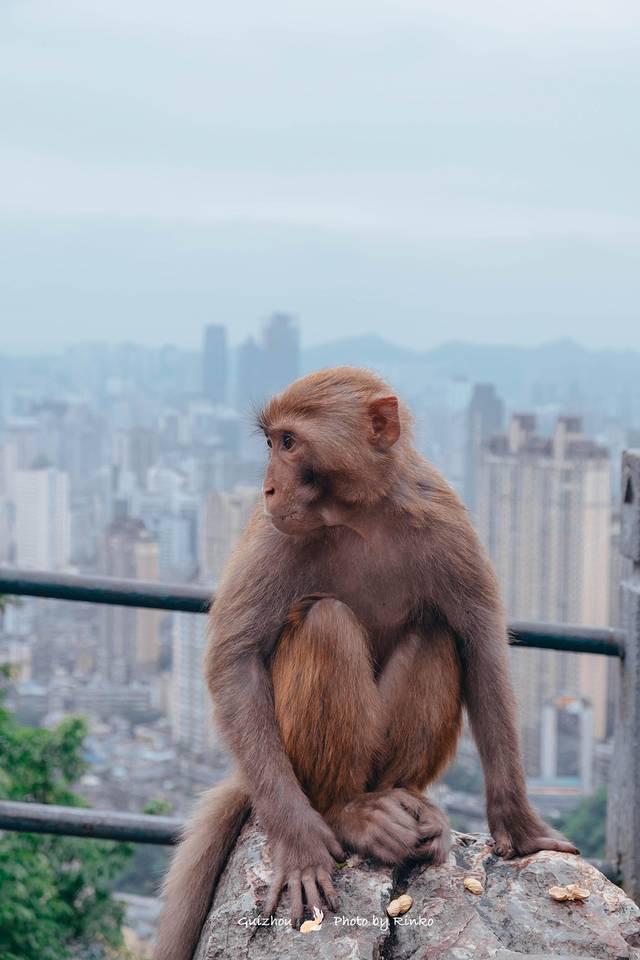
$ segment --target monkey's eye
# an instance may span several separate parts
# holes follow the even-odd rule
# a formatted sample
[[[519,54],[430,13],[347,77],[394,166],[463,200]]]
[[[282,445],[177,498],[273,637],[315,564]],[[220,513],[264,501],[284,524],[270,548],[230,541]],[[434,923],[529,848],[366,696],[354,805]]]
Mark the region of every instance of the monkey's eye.
[[[295,438],[289,433],[284,433],[282,439],[282,443],[283,447],[287,450],[291,450],[295,443]]]

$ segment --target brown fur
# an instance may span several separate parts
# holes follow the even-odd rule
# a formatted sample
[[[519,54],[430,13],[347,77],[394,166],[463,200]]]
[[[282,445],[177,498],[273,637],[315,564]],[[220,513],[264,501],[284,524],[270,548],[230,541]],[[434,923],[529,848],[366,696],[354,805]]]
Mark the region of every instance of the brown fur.
[[[411,415],[377,376],[365,370],[339,368],[305,376],[269,402],[258,418],[272,448],[264,482],[264,506],[257,509],[226,569],[211,615],[211,638],[205,666],[219,724],[237,760],[254,809],[269,837],[275,873],[264,912],[275,910],[283,885],[288,887],[290,916],[299,921],[304,905],[337,904],[331,878],[333,861],[347,847],[392,864],[415,858],[441,863],[447,853],[447,819],[421,792],[451,760],[460,733],[462,705],[466,707],[484,766],[489,823],[499,855],[510,856],[544,848],[576,850],[548,829],[527,803],[508,666],[506,624],[495,575],[459,500],[440,474],[411,447]],[[193,827],[169,874],[167,903],[156,958],[187,960],[232,839],[216,807],[207,822]],[[241,824],[239,800],[232,826]]]

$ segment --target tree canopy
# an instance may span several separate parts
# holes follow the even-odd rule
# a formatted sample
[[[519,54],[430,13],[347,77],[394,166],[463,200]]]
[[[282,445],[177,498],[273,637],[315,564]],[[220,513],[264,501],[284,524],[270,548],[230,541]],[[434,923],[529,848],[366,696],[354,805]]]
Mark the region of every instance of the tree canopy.
[[[131,856],[132,848],[127,844],[34,834],[0,832],[0,957],[4,960],[63,960],[83,952],[83,944],[97,955],[105,956],[122,945],[123,908],[111,897],[113,883]],[[6,708],[0,690],[0,799],[81,806],[86,804],[71,789],[86,768],[81,749],[87,726],[81,718],[68,717],[51,730],[20,725]]]

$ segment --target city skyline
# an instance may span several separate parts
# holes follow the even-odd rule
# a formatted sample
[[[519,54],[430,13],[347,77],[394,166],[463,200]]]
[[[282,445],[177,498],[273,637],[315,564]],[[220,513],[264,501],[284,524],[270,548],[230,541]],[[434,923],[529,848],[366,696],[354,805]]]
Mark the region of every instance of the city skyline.
[[[57,354],[0,363],[0,566],[191,585],[216,593],[228,560],[260,502],[267,448],[255,426],[252,406],[311,367],[366,361],[405,399],[415,417],[415,448],[440,470],[465,502],[497,570],[509,617],[602,625],[618,621],[617,590],[620,580],[620,449],[640,439],[640,383],[636,356],[592,351],[564,342],[529,350],[451,344],[422,354],[371,336],[303,348],[298,317],[273,311],[255,321],[247,337],[234,344],[226,322],[202,323],[197,350],[153,349],[138,345],[79,344]],[[194,795],[227,772],[230,759],[214,726],[201,663],[208,630],[205,616],[113,606],[89,606],[29,598],[6,609],[0,624],[0,661],[10,667],[8,705],[24,723],[46,727],[72,712],[87,717],[90,766],[78,789],[91,804],[139,812],[151,798],[169,802],[177,815],[186,813]],[[531,795],[540,811],[568,810],[609,781],[616,693],[613,674],[595,658],[514,650],[513,671]],[[468,829],[484,829],[478,756],[467,734],[455,763],[436,787],[445,808]],[[522,424],[525,438],[510,447],[504,431],[508,422]]]

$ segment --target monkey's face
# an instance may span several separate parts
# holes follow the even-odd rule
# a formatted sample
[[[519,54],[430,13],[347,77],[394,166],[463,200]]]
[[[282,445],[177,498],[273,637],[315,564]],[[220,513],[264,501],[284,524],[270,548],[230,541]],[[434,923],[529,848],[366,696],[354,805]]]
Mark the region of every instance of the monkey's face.
[[[265,433],[269,454],[269,461],[266,471],[263,486],[264,511],[276,529],[288,535],[302,535],[323,527],[326,523],[322,509],[326,499],[326,483],[322,482],[317,472],[312,466],[313,454],[309,441],[298,431],[274,429]]]
[[[264,433],[269,451],[269,460],[263,485],[264,511],[278,531],[290,535],[303,535],[327,526],[349,525],[358,511],[372,508],[385,494],[393,480],[394,459],[391,449],[400,437],[400,423],[397,398],[393,396],[372,397],[360,394],[350,381],[358,374],[347,367],[344,384],[331,371],[303,378],[272,399],[258,417],[258,426]]]

